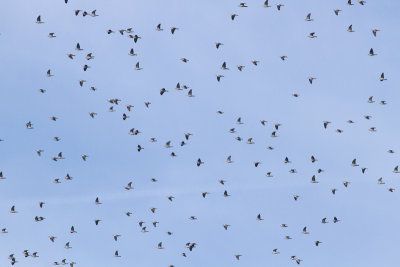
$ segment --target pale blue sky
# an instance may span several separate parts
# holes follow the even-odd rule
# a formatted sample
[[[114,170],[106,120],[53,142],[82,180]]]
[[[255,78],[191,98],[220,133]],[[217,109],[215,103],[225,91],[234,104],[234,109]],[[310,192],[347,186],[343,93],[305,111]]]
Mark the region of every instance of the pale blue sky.
[[[354,1],[354,6],[345,5],[347,1],[290,0],[270,1],[271,8],[263,8],[263,1],[247,1],[249,8],[238,8],[240,1],[190,1],[184,0],[114,1],[72,0],[66,5],[63,0],[12,1],[5,0],[0,3],[0,71],[2,80],[0,102],[0,169],[7,179],[0,181],[0,228],[7,228],[8,234],[0,234],[0,266],[9,266],[8,254],[15,253],[18,266],[49,266],[55,261],[77,262],[77,266],[219,266],[295,266],[290,256],[294,255],[303,260],[300,266],[398,266],[397,251],[400,234],[398,230],[399,176],[391,171],[399,163],[398,86],[399,39],[398,32],[400,2],[391,0],[370,0],[363,6]],[[116,31],[131,27],[142,38],[136,43]],[[74,9],[97,10],[98,18],[75,16]],[[174,89],[177,82],[188,85],[193,91],[194,98],[186,97],[187,92]],[[122,100],[113,113],[108,112],[110,97]],[[25,258],[21,252],[26,249],[38,252],[39,258]],[[194,134],[183,148],[179,144],[186,132]],[[184,246],[188,241],[199,244],[191,253]],[[145,221],[149,233],[140,233],[139,220]],[[275,139],[270,137],[276,123],[282,124]],[[66,159],[55,162],[50,159],[61,151]],[[134,136],[128,135],[130,128],[140,129],[141,134]],[[91,51],[95,58],[87,62],[84,56]],[[123,188],[130,180],[134,190],[127,191]],[[324,119],[332,122],[327,129],[322,128]],[[43,24],[35,24],[37,15],[42,15]],[[43,222],[34,222],[34,216],[46,217]],[[135,49],[136,57],[127,56],[131,47]],[[370,31],[374,28],[381,29],[375,38]],[[74,178],[70,182],[63,179],[68,172]],[[34,130],[24,128],[28,121],[33,123]],[[180,28],[172,36],[169,29],[173,26]],[[374,48],[375,57],[368,57],[369,48]],[[125,104],[135,105],[131,112],[126,111]],[[311,31],[319,37],[314,39],[306,38]],[[144,70],[134,71],[137,60]],[[94,200],[98,196],[103,204],[96,207]],[[303,20],[311,11],[313,22]],[[36,148],[45,150],[40,158],[36,154]],[[205,163],[200,167],[195,166],[198,157]],[[319,184],[309,183],[315,173]],[[329,224],[320,224],[322,217],[328,217]],[[219,69],[225,60],[229,71]],[[163,146],[170,139],[173,147],[168,149]],[[122,234],[117,243],[113,239],[113,234]],[[383,71],[388,81],[378,81]],[[343,10],[337,17],[332,10],[336,8]],[[204,200],[200,193],[204,191],[211,192]],[[55,244],[50,242],[49,235],[57,236]],[[74,61],[66,57],[68,53],[76,54]],[[257,67],[250,63],[252,59],[261,61]],[[246,66],[241,73],[236,68],[237,64]],[[317,77],[311,86],[308,81],[309,76]],[[74,51],[77,41],[84,50]],[[82,161],[80,154],[88,154],[87,162]],[[157,250],[157,244],[162,241],[165,249]],[[246,140],[251,137],[256,144],[247,145]],[[263,162],[257,169],[253,164],[254,160]],[[274,247],[280,251],[280,255],[271,255]],[[360,167],[350,166],[355,157]],[[300,234],[305,225],[310,235]],[[240,14],[233,22],[230,18],[232,13]],[[231,225],[227,232],[221,227],[225,223]],[[72,224],[78,234],[68,233]],[[284,4],[280,12],[275,8],[277,3]],[[169,90],[162,96],[158,93],[161,88]],[[93,119],[88,115],[90,111],[99,114]],[[51,39],[46,36],[53,31],[57,37]],[[85,63],[91,67],[85,72],[81,69]],[[54,178],[60,178],[62,184],[53,184]],[[260,212],[264,220],[260,222],[255,219]],[[215,42],[225,43],[217,51]],[[218,84],[216,74],[225,75]],[[243,126],[235,123],[238,117],[242,118]],[[129,210],[134,213],[130,218],[123,213]],[[121,258],[114,258],[115,249],[119,251]],[[154,30],[160,22],[164,31]],[[230,154],[234,163],[224,162]],[[13,204],[17,214],[8,213]],[[158,228],[152,226],[152,221],[160,221]],[[81,79],[87,80],[83,87],[78,86]],[[222,196],[225,189],[230,195],[229,199]],[[72,250],[63,248],[69,240]],[[227,132],[231,127],[237,129],[235,134]],[[136,149],[138,143],[144,148],[140,153]],[[224,186],[218,183],[219,178],[227,181]],[[346,32],[351,23],[355,32]],[[45,77],[50,68],[54,77]],[[39,87],[47,90],[45,94],[38,93]],[[157,207],[155,215],[150,212],[150,207]],[[324,242],[315,248],[315,239]],[[145,101],[152,102],[149,109],[144,106]],[[364,119],[363,115],[372,115],[371,121]],[[311,164],[311,154],[319,160]],[[287,155],[292,163],[282,163]],[[381,176],[386,184],[376,184]],[[56,136],[62,138],[58,143],[51,139]],[[259,123],[262,119],[268,121],[265,127]],[[337,188],[336,196],[331,194],[331,188]],[[293,199],[294,194],[301,196],[296,203]],[[189,216],[196,216],[199,220],[189,221]],[[183,57],[190,60],[185,64],[179,60]],[[123,122],[122,113],[131,117]],[[108,28],[117,32],[107,36]],[[332,223],[334,215],[342,221]],[[291,168],[298,170],[296,174],[288,173]],[[60,118],[55,122],[50,119],[51,115]],[[378,105],[381,100],[387,101],[388,105]],[[238,262],[234,253],[243,255]],[[178,155],[174,158],[168,156],[172,151]],[[389,187],[397,189],[393,193],[387,192]],[[168,201],[169,194],[175,197],[173,202]],[[93,219],[102,219],[97,227]],[[373,95],[375,103],[366,102]],[[290,235],[293,240],[285,240],[284,235]],[[368,167],[364,175],[359,168]],[[264,176],[271,170],[273,178]],[[348,189],[341,183],[350,181]],[[236,135],[244,139],[240,142],[235,140]],[[149,143],[154,136],[159,142]],[[46,203],[41,210],[39,200]],[[367,130],[376,126],[377,132]],[[99,90],[89,91],[92,85]],[[391,148],[397,153],[386,153]],[[158,182],[149,182],[153,176]],[[283,222],[290,227],[281,228]]]

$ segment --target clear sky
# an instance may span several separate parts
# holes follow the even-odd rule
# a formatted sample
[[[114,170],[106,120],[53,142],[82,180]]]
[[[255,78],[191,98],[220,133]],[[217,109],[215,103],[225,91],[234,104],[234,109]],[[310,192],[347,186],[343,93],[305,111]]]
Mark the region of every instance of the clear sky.
[[[264,1],[247,1],[248,8],[239,7],[239,1],[199,1],[177,0],[119,1],[70,0],[67,5],[61,0],[2,0],[0,4],[0,123],[0,170],[6,179],[0,180],[0,228],[6,228],[8,233],[0,235],[0,266],[10,266],[9,254],[14,253],[18,266],[50,266],[56,261],[76,262],[78,266],[189,266],[193,267],[216,266],[297,266],[291,255],[302,260],[301,266],[398,266],[400,175],[392,172],[399,161],[399,59],[399,0],[368,0],[363,6],[354,0],[350,7],[345,0],[295,0],[269,1],[271,7],[263,8]],[[117,31],[128,28],[142,38],[136,42]],[[194,97],[187,97],[188,89],[174,90],[178,82],[192,88]],[[39,258],[24,257],[23,250],[38,251]],[[81,16],[84,10],[90,13],[96,8],[97,17]],[[276,122],[281,124],[275,138],[271,137]],[[191,253],[184,245],[188,242],[197,244]],[[149,232],[142,233],[138,223],[141,219]],[[121,99],[117,106],[106,101],[113,98]],[[132,127],[140,131],[139,135],[128,135]],[[60,151],[65,159],[52,161]],[[44,216],[44,221],[34,222],[34,216]],[[123,189],[132,180],[133,191]],[[113,233],[122,235],[116,243],[113,239]],[[383,71],[387,80],[382,82],[378,79]],[[90,52],[95,57],[88,61],[84,57]],[[219,68],[225,60],[229,71]],[[380,29],[375,38],[370,29]],[[128,56],[131,47],[138,56]],[[140,62],[141,71],[135,70],[135,63]],[[360,166],[351,167],[354,157]],[[172,36],[170,26],[179,28]],[[78,41],[83,51],[74,50]],[[217,41],[223,43],[218,50],[214,45]],[[67,57],[68,52],[76,55],[73,60]],[[195,166],[199,157],[205,164]],[[309,12],[313,21],[304,21]],[[155,31],[159,22],[164,31]],[[367,56],[372,47],[376,56]],[[313,174],[319,183],[310,183]],[[89,115],[89,111],[97,113],[93,120]],[[193,134],[186,142],[184,133]],[[82,153],[88,155],[86,162],[81,159]],[[272,249],[277,249],[281,253],[273,256]],[[325,130],[322,121],[331,122]],[[72,224],[78,233],[70,234]],[[34,129],[25,128],[30,120]],[[300,233],[305,225],[309,234]],[[82,68],[84,64],[91,66],[86,72]],[[134,106],[130,112],[125,108],[129,104]],[[313,31],[317,38],[306,37]],[[77,17],[73,12],[77,9],[82,10]],[[342,9],[337,17],[333,9]],[[238,15],[233,22],[230,17],[233,13]],[[218,83],[215,75],[224,75]],[[376,184],[381,176],[385,184]],[[12,205],[18,213],[9,213]],[[313,243],[317,240],[322,242],[317,248]],[[64,248],[66,242],[70,242],[71,249]],[[165,249],[156,249],[160,241]],[[313,164],[310,159],[312,155],[318,160]],[[346,31],[352,23],[354,32]],[[54,76],[46,77],[48,68]],[[168,90],[161,97],[160,88]],[[233,163],[225,162],[231,154]],[[63,178],[68,174],[73,178],[69,181]],[[97,196],[102,204],[94,205]],[[236,65],[245,66],[240,73]],[[307,77],[316,78],[311,85]],[[203,199],[201,192],[211,193]],[[231,225],[226,232],[222,224]],[[57,236],[53,244],[48,237]],[[121,258],[113,257],[117,249]],[[275,6],[284,3],[279,12]],[[37,148],[44,150],[39,158]],[[375,103],[367,103],[371,95]],[[240,116],[243,124],[235,124]],[[42,23],[35,23],[40,14]],[[245,144],[252,137],[254,144]],[[292,162],[285,165],[285,156]],[[262,162],[256,169],[254,161]],[[328,224],[320,223],[325,216]],[[61,184],[52,183],[58,177]],[[242,255],[238,262],[234,254]],[[47,37],[52,31],[56,38]],[[251,60],[260,61],[256,67]],[[333,224],[335,215],[340,221]],[[110,28],[116,33],[106,34]],[[148,109],[143,102],[151,102]],[[171,148],[164,147],[171,140]],[[264,220],[256,220],[258,213]],[[79,80],[87,81],[80,87]],[[95,226],[94,219],[102,220]],[[225,189],[230,196],[223,197]]]

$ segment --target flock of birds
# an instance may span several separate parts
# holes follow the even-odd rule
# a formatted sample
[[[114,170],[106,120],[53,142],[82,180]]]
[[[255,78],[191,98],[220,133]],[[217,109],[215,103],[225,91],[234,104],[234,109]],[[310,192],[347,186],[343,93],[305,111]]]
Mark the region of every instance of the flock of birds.
[[[96,58],[93,52],[89,52],[90,48],[84,47],[78,42],[66,56],[70,61],[80,57],[86,59],[87,63],[81,67],[84,72],[91,71],[90,62]],[[131,28],[125,29],[108,29],[103,33],[107,36],[115,33],[133,40],[134,45],[139,42],[142,37]],[[7,256],[11,265],[17,264],[21,258],[36,258],[40,255],[39,251],[22,250],[22,254],[17,251]],[[182,257],[189,257],[191,252],[201,245],[193,240],[182,245]],[[96,10],[88,11],[75,9],[71,15],[95,18],[102,15]],[[217,83],[224,83],[224,72],[231,69],[225,60],[220,66],[221,73],[215,73]],[[181,135],[182,139],[179,143],[180,147],[188,145],[193,137],[197,137],[195,133],[186,132]],[[120,118],[125,121],[130,119],[130,114],[136,106],[126,103]],[[193,90],[188,86],[179,82],[174,89],[180,91],[186,91],[187,97],[195,97]],[[118,98],[111,98],[106,101],[111,105],[107,110],[114,113],[122,101]],[[341,223],[341,218],[339,214],[330,218],[321,218],[320,224],[326,224],[331,222],[335,224]],[[277,138],[282,127],[281,123],[272,123],[273,130],[270,134],[270,138]],[[53,265],[68,265],[72,267],[79,263],[72,260],[64,259],[52,262]],[[244,124],[240,116],[235,122],[236,126],[227,130],[232,136],[237,132],[237,128]],[[135,191],[132,180],[120,186],[120,191]],[[243,138],[238,135],[233,138],[239,142],[243,141],[250,146],[255,144],[253,138]],[[348,165],[359,168],[364,175],[367,168],[360,165],[355,157]],[[149,226],[143,221],[139,219],[138,224],[142,233],[150,232]],[[307,260],[294,255],[287,259],[299,265]],[[50,159],[55,162],[64,160],[63,151],[55,155],[50,155]],[[168,30],[171,35],[185,33],[176,26],[170,26]],[[200,157],[192,164],[200,168],[208,163],[205,159]],[[46,15],[38,15],[35,22],[39,27],[46,22]],[[315,184],[319,182],[316,176],[325,170],[318,168],[316,174],[312,175],[310,183]],[[136,128],[131,128],[127,134],[134,136],[145,133]],[[35,131],[35,121],[26,121],[26,130]],[[78,234],[79,226],[67,226],[71,235]],[[247,256],[238,252],[232,253],[232,257],[238,261]],[[240,14],[233,13],[226,19],[239,22]],[[38,157],[42,157],[47,154],[44,148],[39,148],[35,151]],[[96,111],[89,111],[87,115],[94,119],[101,119]],[[309,229],[305,226],[297,231],[305,236],[310,234]],[[51,219],[36,215],[33,220],[38,223]],[[312,12],[304,16],[305,24],[313,21]],[[59,73],[54,73],[52,69],[48,69],[45,76],[50,79]],[[222,198],[229,198],[232,194],[225,188],[221,193]],[[260,212],[254,215],[254,220],[261,222],[265,219]],[[132,70],[139,71],[144,70],[141,64],[138,60]],[[325,129],[330,128],[331,121],[321,121],[321,127]],[[109,254],[117,258],[124,257],[117,249]],[[323,240],[316,239],[312,242],[317,247],[325,245]],[[0,171],[0,180],[14,178],[7,176],[7,172]],[[216,40],[215,49],[219,50],[223,49],[224,43]],[[84,87],[87,81],[83,79],[75,81],[77,86]],[[91,160],[92,155],[81,154],[81,161]],[[73,178],[68,172],[64,178],[65,182],[74,182]],[[207,198],[210,192],[200,190],[198,194],[203,198]],[[374,37],[379,38],[379,29],[372,28],[371,33]],[[332,16],[340,16],[342,10],[334,8],[332,12]],[[126,55],[132,57],[137,56],[135,49],[131,48]],[[66,241],[63,245],[65,249],[73,249],[71,241]],[[102,205],[101,199],[97,196],[93,201],[94,205],[98,206]],[[57,244],[57,237],[49,234],[49,242]],[[152,29],[156,31],[164,31],[161,22]],[[160,88],[159,93],[162,97],[170,91],[165,88]],[[233,155],[228,155],[225,163],[230,164],[234,162]],[[292,163],[289,157],[284,157],[283,162],[287,167]],[[229,231],[231,225],[226,223],[220,226],[222,230]],[[148,136],[149,143],[158,143],[157,137]],[[168,149],[174,147],[171,141],[166,141],[163,146]],[[269,8],[274,6],[267,0],[260,7]],[[383,72],[377,78],[381,83],[387,80]],[[139,153],[146,148],[144,144],[138,144],[136,148]],[[153,229],[159,227],[160,222],[155,220],[150,224]],[[14,204],[8,211],[13,214],[18,213],[17,208]],[[313,39],[318,37],[317,32],[310,32],[307,37]],[[183,57],[179,59],[183,64],[190,64],[190,59]],[[121,234],[116,233],[112,235],[114,242],[118,242]],[[373,57],[377,55],[372,47],[366,55]],[[316,156],[310,155],[311,164],[316,164],[318,160]],[[256,67],[261,63],[253,58],[249,63]],[[154,246],[158,249],[166,249],[161,241]],[[237,65],[236,69],[241,72],[245,70],[246,65]],[[293,194],[293,201],[301,201],[301,195]],[[217,182],[224,187],[228,181],[220,178]],[[95,218],[94,228],[102,223],[102,219]],[[285,5],[277,3],[275,7],[279,11],[285,8]],[[57,38],[56,32],[49,32],[47,38]],[[62,178],[55,178],[52,183],[57,184],[64,182]],[[167,195],[166,199],[172,203],[175,199],[174,195]],[[308,76],[308,82],[312,85],[317,78]],[[40,201],[38,205],[42,209],[46,209],[45,201]],[[279,248],[275,248],[270,252],[274,255],[280,254]],[[260,119],[261,128],[271,123]],[[237,7],[246,8],[250,5],[246,3],[239,3]],[[289,59],[287,55],[278,55],[283,62]],[[376,102],[372,95],[366,101],[371,104]],[[392,173],[400,173],[399,166],[394,166]],[[1,234],[8,234],[8,230],[5,225],[1,230]],[[347,32],[354,33],[353,25],[348,25]],[[261,167],[262,161],[254,161],[254,167]],[[349,187],[351,182],[346,180],[342,182],[345,188]],[[367,1],[357,0],[358,4],[362,6],[367,5]],[[377,180],[377,184],[386,185],[382,177]],[[151,108],[151,102],[145,101],[144,108]],[[387,192],[394,192],[395,188],[387,185]],[[297,173],[296,168],[289,168],[289,174]],[[269,178],[274,178],[272,172],[268,171],[265,175]],[[157,207],[151,207],[149,212],[156,214]],[[124,211],[127,218],[132,216],[132,211]],[[187,218],[193,222],[198,218],[194,215]],[[364,120],[372,120],[372,115],[365,115]],[[57,122],[59,118],[51,115],[50,120]],[[370,127],[369,132],[377,132],[377,127]],[[217,116],[222,116],[225,111],[217,110]],[[357,5],[349,0],[345,4],[349,6]],[[178,155],[172,150],[169,155],[174,158]],[[331,194],[335,195],[338,189],[332,187]],[[387,101],[379,100],[379,105],[386,105]],[[61,137],[56,136],[52,139],[57,142],[61,140]],[[151,178],[150,183],[157,183],[157,178]],[[282,223],[279,227],[288,228],[288,224]],[[284,239],[289,240],[293,238],[289,235],[285,235]],[[90,85],[89,90],[96,91],[96,87]],[[339,128],[334,130],[340,134],[344,130]],[[45,94],[47,89],[39,89],[40,93]],[[293,92],[292,96],[298,98],[299,94]],[[348,120],[347,124],[354,124],[354,120]],[[391,149],[386,152],[392,154],[396,152]],[[273,146],[268,146],[267,150],[274,150]],[[166,235],[171,236],[173,232],[167,231]],[[8,143],[8,140],[0,140]],[[64,2],[68,5],[68,0]],[[172,267],[176,265],[168,265]]]

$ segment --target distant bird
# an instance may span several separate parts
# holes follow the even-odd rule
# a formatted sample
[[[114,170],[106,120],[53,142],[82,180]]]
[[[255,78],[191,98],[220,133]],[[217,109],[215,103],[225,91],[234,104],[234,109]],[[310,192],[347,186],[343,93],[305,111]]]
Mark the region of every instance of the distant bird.
[[[215,44],[217,49],[220,49],[218,48],[222,45],[224,45],[224,44],[220,42],[216,42]]]
[[[131,190],[132,188],[132,182],[130,182],[125,186],[123,187],[127,190]]]
[[[378,54],[375,54],[373,48],[371,48],[368,55],[370,56],[374,56]]]
[[[285,6],[282,4],[277,4],[276,6],[278,11],[282,10],[281,9],[281,7]]]
[[[309,232],[307,232],[307,227],[304,227],[301,233],[304,234],[309,234]]]
[[[308,36],[310,38],[316,38],[317,36],[316,37],[315,32],[311,32]]]
[[[39,15],[36,20],[37,25],[38,24],[40,24],[44,23],[41,19],[41,15]]]
[[[384,75],[384,73],[381,73],[380,79],[381,83],[382,81],[387,80]]]
[[[196,164],[198,167],[202,164],[204,164],[204,161],[203,163],[199,157]]]
[[[334,9],[334,12],[338,17],[339,13],[339,12],[343,11],[339,9]]]
[[[393,172],[394,173],[399,173],[399,169],[398,171],[399,166],[398,165],[394,167]]]
[[[163,29],[161,27],[161,23],[157,25],[156,28],[157,31],[163,31]]]
[[[140,68],[139,62],[137,62],[135,68],[135,70],[142,70],[142,68]]]
[[[80,44],[81,43],[77,43],[75,49],[75,50],[80,51],[84,50],[82,48],[81,50]]]
[[[70,242],[67,242],[64,247],[64,248],[69,249],[73,248],[71,247],[70,246]]]
[[[93,10],[90,15],[90,16],[95,17],[99,15],[96,14],[96,10]]]
[[[236,17],[240,15],[235,14],[231,14],[231,18],[232,22],[235,18]]]
[[[172,27],[169,29],[171,30],[171,34],[174,34],[176,30],[180,30],[178,29],[180,28]]]
[[[352,24],[348,27],[347,31],[350,32],[354,32],[353,27],[352,29]]]
[[[381,31],[377,29],[373,29],[371,30],[374,36],[375,38],[376,36],[378,31]]]
[[[239,71],[242,71],[245,66],[239,65],[237,67]]]
[[[138,55],[134,53],[134,49],[132,48],[131,47],[129,54],[127,55],[132,56],[136,56]]]
[[[305,19],[305,21],[311,21],[314,19],[311,19],[311,13],[308,13]]]

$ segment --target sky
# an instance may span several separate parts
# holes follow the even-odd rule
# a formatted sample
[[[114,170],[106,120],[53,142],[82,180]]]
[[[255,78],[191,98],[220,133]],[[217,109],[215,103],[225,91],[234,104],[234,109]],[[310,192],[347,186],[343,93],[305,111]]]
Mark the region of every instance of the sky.
[[[355,1],[350,7],[345,0],[293,0],[269,1],[270,8],[263,8],[264,1],[247,1],[248,8],[238,7],[239,1],[200,1],[168,0],[131,1],[57,0],[2,0],[0,4],[0,84],[0,170],[6,179],[0,180],[0,229],[6,228],[8,233],[0,235],[0,266],[10,266],[9,254],[14,253],[18,266],[50,266],[57,261],[76,262],[78,266],[219,266],[298,266],[291,256],[301,259],[301,266],[398,266],[397,251],[400,236],[398,207],[400,186],[399,175],[392,170],[399,163],[398,86],[399,39],[398,32],[400,2],[391,0],[368,0],[364,6]],[[141,38],[135,43],[117,30],[130,28]],[[187,97],[188,90],[174,90],[178,82],[192,88],[194,97]],[[97,17],[74,15],[76,9],[96,12]],[[24,257],[23,251],[38,252],[39,258]],[[148,232],[142,233],[138,221],[144,221]],[[270,137],[276,123],[281,124],[274,138]],[[192,252],[184,246],[189,242],[197,244]],[[140,131],[139,135],[128,135],[132,127]],[[117,106],[106,101],[114,98],[121,100]],[[34,222],[34,216],[44,216],[44,221]],[[52,160],[61,151],[65,159]],[[378,79],[383,71],[387,80],[382,82]],[[95,57],[88,61],[84,57],[90,52]],[[116,243],[113,238],[114,233],[122,235]],[[370,29],[380,29],[375,38]],[[128,56],[131,47],[138,56]],[[371,47],[377,56],[367,56]],[[129,104],[134,106],[130,113],[124,106]],[[195,165],[199,158],[204,162],[199,168]],[[309,183],[314,174],[319,183]],[[141,71],[135,70],[135,63],[140,62]],[[123,189],[131,181],[133,190]],[[351,167],[354,157],[360,166]],[[172,36],[170,26],[179,28]],[[74,50],[78,41],[83,51]],[[217,41],[223,43],[218,50],[214,45]],[[67,57],[68,52],[76,55],[73,60]],[[313,21],[304,21],[309,12]],[[155,31],[159,22],[164,31]],[[34,129],[25,129],[29,120]],[[318,38],[306,37],[313,31]],[[243,71],[238,71],[236,65],[244,65]],[[78,233],[70,234],[72,224]],[[35,23],[40,14],[43,24]],[[225,61],[229,70],[220,69]],[[171,141],[171,148],[165,148],[166,141]],[[309,234],[300,233],[305,225]],[[86,72],[82,68],[84,64],[91,66]],[[169,91],[160,96],[161,87]],[[278,249],[279,254],[273,256],[272,249]],[[337,17],[333,9],[342,9]],[[230,17],[233,13],[238,15],[233,22]],[[50,68],[53,77],[45,77]],[[224,75],[219,83],[215,75]],[[307,77],[316,77],[311,85]],[[381,176],[385,184],[376,184]],[[313,243],[317,240],[322,242],[317,248]],[[71,249],[64,248],[66,242],[70,242]],[[323,121],[332,122],[324,129]],[[310,159],[312,155],[318,160],[313,164]],[[69,181],[63,178],[68,174],[73,178]],[[16,213],[10,213],[11,206],[15,206]],[[232,163],[225,162],[228,156],[232,157]],[[102,204],[94,205],[97,196]],[[53,244],[48,237],[57,236]],[[113,257],[117,249],[121,258]],[[346,31],[350,24],[355,32]],[[165,249],[156,248],[160,241]],[[284,3],[279,12],[275,6]],[[92,119],[88,112],[98,113]],[[240,116],[243,125],[235,123]],[[37,148],[44,150],[39,158]],[[333,216],[341,221],[333,224]],[[52,31],[56,38],[47,38]],[[252,137],[254,144],[245,144]],[[292,162],[285,165],[285,156]],[[264,220],[255,220],[259,213]],[[94,219],[102,220],[96,227]],[[328,224],[320,223],[325,216]],[[371,95],[375,102],[367,103]],[[52,183],[58,177],[61,184]],[[243,255],[237,261],[234,254]],[[110,28],[116,33],[106,34]],[[151,102],[147,109],[143,102]],[[267,120],[264,127],[259,120]],[[185,133],[192,133],[186,141]],[[230,196],[222,196],[226,189]],[[209,192],[205,199],[201,192]],[[227,231],[222,224],[230,224]],[[80,87],[79,80],[87,81]],[[346,189],[343,181],[350,182]],[[259,61],[256,67],[251,60]]]

